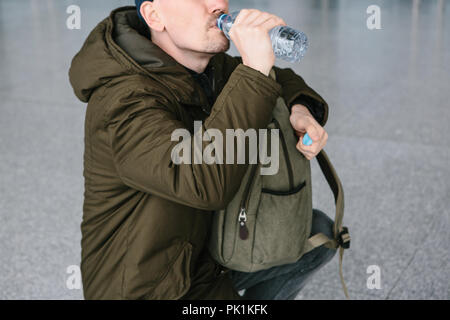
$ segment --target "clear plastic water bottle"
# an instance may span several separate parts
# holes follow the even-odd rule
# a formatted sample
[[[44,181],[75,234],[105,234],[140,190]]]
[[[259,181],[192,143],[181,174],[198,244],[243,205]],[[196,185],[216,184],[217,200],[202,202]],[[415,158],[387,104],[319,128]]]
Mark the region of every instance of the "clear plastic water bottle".
[[[286,26],[277,26],[269,31],[275,56],[289,62],[299,62],[303,57],[308,47],[308,43],[307,36],[302,32]],[[218,18],[217,23],[218,28],[224,32],[225,36],[230,40],[229,31],[240,11],[236,11],[229,14],[223,14]]]

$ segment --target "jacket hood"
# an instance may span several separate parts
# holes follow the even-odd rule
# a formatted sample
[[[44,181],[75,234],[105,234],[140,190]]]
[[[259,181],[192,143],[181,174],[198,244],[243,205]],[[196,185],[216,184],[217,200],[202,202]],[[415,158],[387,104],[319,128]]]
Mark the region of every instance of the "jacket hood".
[[[82,102],[87,102],[94,91],[108,82],[112,79],[123,76],[135,74],[140,74],[151,77],[169,88],[178,100],[187,103],[192,102],[195,90],[194,80],[188,71],[180,64],[150,40],[150,33],[146,25],[139,18],[133,5],[116,9],[111,12],[110,16],[98,24],[90,34],[80,50],[73,59],[69,72],[69,79],[76,95]]]

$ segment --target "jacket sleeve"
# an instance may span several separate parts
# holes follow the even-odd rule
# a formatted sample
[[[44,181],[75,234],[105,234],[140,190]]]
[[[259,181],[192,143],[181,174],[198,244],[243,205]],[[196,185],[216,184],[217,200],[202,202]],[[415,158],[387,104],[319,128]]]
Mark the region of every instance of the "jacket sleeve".
[[[296,103],[300,103],[306,106],[319,123],[323,126],[326,124],[328,117],[328,105],[324,99],[320,95],[307,85],[305,81],[290,68],[282,69],[274,66],[274,68],[277,78],[277,82],[282,86],[283,96],[287,106],[290,108]]]
[[[318,122],[323,126],[326,124],[328,117],[328,105],[324,99],[315,91],[307,85],[305,81],[290,68],[284,68],[284,69],[273,66],[276,75],[277,81],[282,87],[282,96],[290,109],[294,104],[299,103],[305,105]],[[228,65],[229,65],[242,63],[242,58],[239,56],[232,57],[228,54],[224,54],[225,60]]]
[[[118,174],[123,182],[128,186],[187,206],[205,210],[218,210],[224,208],[237,192],[248,165],[248,161],[243,164],[226,164],[226,146],[225,141],[226,129],[265,129],[270,122],[277,97],[281,94],[281,87],[276,81],[253,69],[241,64],[234,71],[215,102],[210,115],[202,124],[203,135],[210,128],[220,130],[223,138],[223,163],[205,164],[207,163],[195,164],[192,158],[191,164],[173,164],[171,152],[181,141],[172,141],[171,136],[176,129],[187,129],[184,125],[157,95],[150,94],[142,95],[129,92],[113,99],[120,102],[114,112],[114,116],[106,125],[113,158]],[[190,133],[191,154],[194,154],[194,136]],[[200,141],[201,152],[212,142]],[[248,139],[246,139],[246,159],[248,159]]]

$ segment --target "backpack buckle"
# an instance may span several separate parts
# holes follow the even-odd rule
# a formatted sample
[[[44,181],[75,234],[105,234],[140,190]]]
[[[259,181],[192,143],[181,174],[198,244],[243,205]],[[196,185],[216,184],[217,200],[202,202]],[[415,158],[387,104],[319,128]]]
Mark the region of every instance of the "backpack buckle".
[[[351,238],[350,236],[347,227],[343,227],[341,232],[338,234],[337,241],[339,245],[340,246],[345,249],[351,248],[350,247]]]

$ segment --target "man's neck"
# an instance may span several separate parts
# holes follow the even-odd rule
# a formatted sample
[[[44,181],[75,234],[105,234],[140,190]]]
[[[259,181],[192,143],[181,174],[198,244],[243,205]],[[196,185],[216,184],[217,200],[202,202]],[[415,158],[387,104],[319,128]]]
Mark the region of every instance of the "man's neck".
[[[158,37],[152,37],[152,42],[160,47],[164,51],[177,61],[177,62],[191,70],[192,70],[198,73],[203,73],[209,63],[210,59],[215,55],[213,54],[204,53],[185,50],[181,50],[180,48],[176,47],[170,39],[165,40]]]

